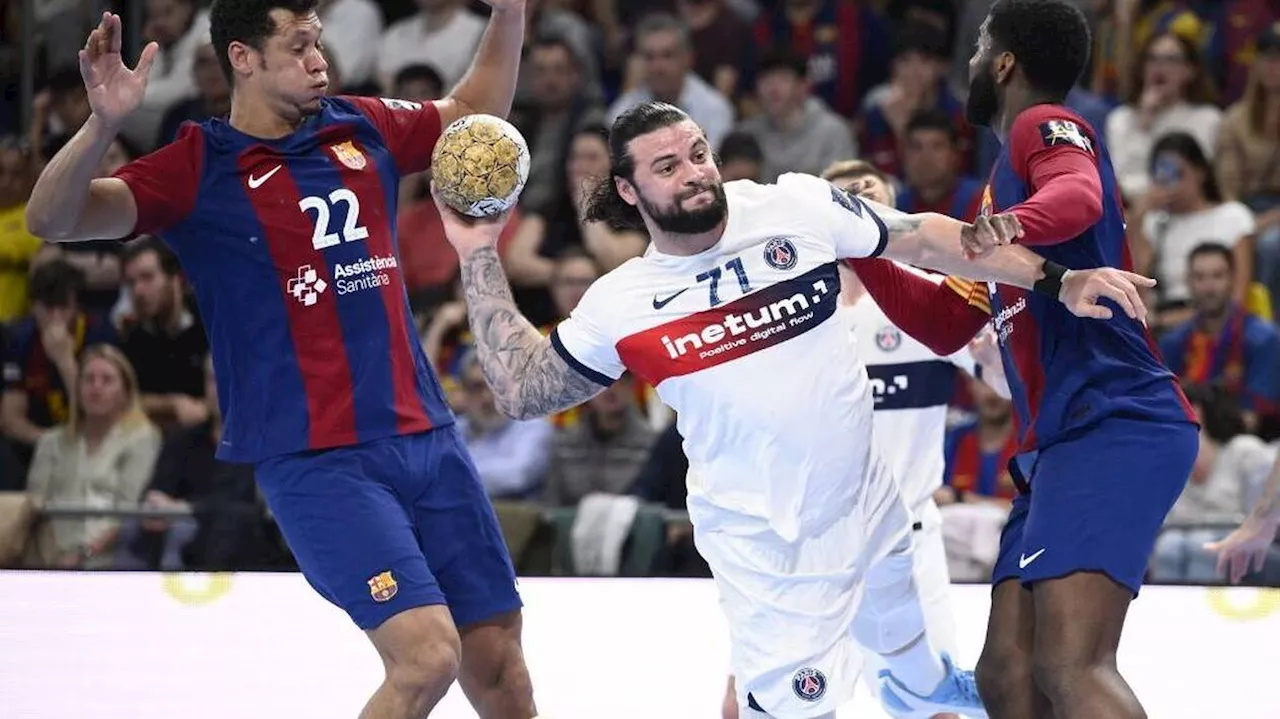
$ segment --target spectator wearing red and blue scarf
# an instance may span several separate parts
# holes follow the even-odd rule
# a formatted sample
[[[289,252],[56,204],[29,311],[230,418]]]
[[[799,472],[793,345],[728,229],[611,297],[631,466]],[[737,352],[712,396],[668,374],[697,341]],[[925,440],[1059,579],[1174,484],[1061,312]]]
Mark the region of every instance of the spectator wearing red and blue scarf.
[[[1263,319],[1248,313],[1232,300],[1235,294],[1235,261],[1231,249],[1216,243],[1205,243],[1196,247],[1189,256],[1187,282],[1195,317],[1167,332],[1159,341],[1167,365],[1187,384],[1218,384],[1239,400],[1248,429],[1255,428],[1259,416],[1276,413],[1280,405],[1280,330]]]

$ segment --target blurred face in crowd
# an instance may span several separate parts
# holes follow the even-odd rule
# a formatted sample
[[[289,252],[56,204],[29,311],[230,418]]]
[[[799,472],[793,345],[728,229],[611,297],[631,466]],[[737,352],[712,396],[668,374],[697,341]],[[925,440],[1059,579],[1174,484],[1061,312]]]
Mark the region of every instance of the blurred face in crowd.
[[[65,127],[72,129],[77,129],[87,121],[91,113],[91,109],[84,86],[57,93],[52,98],[51,111]]]
[[[896,203],[896,193],[893,187],[878,176],[870,174],[840,176],[831,182],[842,189],[852,190],[860,196],[889,207],[894,207]]]
[[[1188,60],[1183,47],[1174,36],[1166,34],[1155,40],[1149,47],[1144,59],[1143,74],[1143,90],[1157,90],[1173,97],[1181,97],[1185,95],[1185,91],[1194,76],[1194,69]]]
[[[674,30],[662,30],[649,33],[640,37],[637,44],[645,84],[656,98],[670,101],[678,99],[682,89],[685,77],[691,65],[690,51],[683,43],[680,33]]]
[[[986,424],[1003,424],[1011,419],[1012,409],[1011,402],[1002,398],[984,382],[975,378],[971,378],[970,387],[979,419]]]
[[[1204,172],[1190,163],[1178,153],[1167,151],[1159,154],[1153,164],[1152,179],[1153,186],[1165,193],[1163,207],[1176,212],[1193,204],[1202,197],[1205,178]]]
[[[1207,317],[1221,317],[1229,310],[1234,292],[1234,273],[1226,258],[1216,252],[1199,254],[1189,262],[1187,279],[1192,305],[1198,313]]]
[[[230,99],[230,88],[220,68],[217,58],[216,52],[212,43],[204,43],[196,48],[193,69],[193,75],[196,86],[200,94],[206,101],[215,102]]]
[[[579,91],[581,83],[581,76],[576,59],[568,47],[560,44],[545,44],[534,47],[530,56],[532,93],[542,107],[550,109],[561,109],[569,106]]]
[[[475,430],[483,432],[493,430],[503,425],[506,421],[505,417],[498,412],[492,393],[484,379],[483,372],[478,362],[470,361],[464,369],[460,380],[464,414]]]
[[[123,145],[117,141],[113,141],[105,153],[99,166],[99,177],[109,177],[126,164],[133,159]]]
[[[558,313],[561,317],[566,318],[580,302],[588,287],[598,278],[599,274],[595,264],[589,257],[572,256],[558,260],[553,271],[550,286],[550,292]]]
[[[82,366],[79,382],[79,402],[86,418],[109,418],[120,415],[125,409],[129,401],[129,392],[125,378],[120,368],[113,362],[101,356],[91,356]]]
[[[321,24],[315,12],[299,15],[277,8],[269,13],[276,31],[262,43],[261,51],[240,42],[232,42],[229,48],[230,60],[240,82],[257,95],[281,118],[295,122],[319,112],[321,100],[328,92],[328,65],[320,46]]]
[[[936,87],[948,67],[945,62],[919,51],[911,50],[901,53],[895,57],[892,63],[892,75],[895,82],[918,93],[926,92]]]
[[[1258,54],[1255,59],[1252,71],[1257,76],[1257,81],[1263,90],[1269,94],[1280,94],[1280,50],[1274,50]]]
[[[922,128],[909,133],[904,144],[903,170],[907,184],[917,188],[926,188],[946,186],[955,180],[956,153],[950,137],[945,131],[929,128]]]
[[[703,132],[691,119],[677,123],[634,138],[628,144],[628,151],[636,164],[632,181],[617,179],[619,193],[624,200],[638,207],[658,228],[668,233],[689,235],[710,232],[726,218],[727,202],[720,173]]]
[[[34,179],[28,155],[21,149],[17,147],[7,147],[0,150],[0,208],[6,208],[25,203],[29,196],[34,183]]]
[[[177,306],[180,290],[178,278],[169,276],[163,271],[157,254],[151,250],[136,257],[124,267],[125,282],[136,312],[141,319],[149,321],[170,317]]]
[[[435,83],[425,78],[415,78],[403,81],[397,85],[395,94],[396,98],[417,102],[429,102],[440,98],[443,93],[441,88]]]
[[[610,176],[610,163],[608,147],[603,137],[593,132],[584,132],[574,136],[566,162],[566,179],[571,198],[580,197],[579,193],[594,187],[596,183]]]
[[[191,0],[146,0],[146,22],[143,35],[166,48],[172,45],[182,38],[190,27],[195,10],[195,3]]]
[[[634,391],[630,375],[624,375],[623,377],[587,402],[586,406],[590,411],[598,416],[616,418],[625,414],[630,406],[634,401]]]
[[[759,181],[761,170],[760,163],[752,159],[743,157],[723,160],[720,167],[720,172],[723,182],[727,182],[744,179],[755,181]]]
[[[775,122],[779,121],[798,110],[802,112],[808,91],[806,80],[790,68],[774,68],[762,74],[757,81],[757,95],[762,108],[766,115]]]

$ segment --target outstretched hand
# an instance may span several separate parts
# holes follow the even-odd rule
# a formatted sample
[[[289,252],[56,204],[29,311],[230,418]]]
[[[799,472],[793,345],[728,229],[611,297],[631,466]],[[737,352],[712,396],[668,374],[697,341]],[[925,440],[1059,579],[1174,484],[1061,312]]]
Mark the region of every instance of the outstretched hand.
[[[436,205],[448,240],[462,258],[479,249],[496,246],[510,216],[510,211],[485,218],[476,218],[465,215],[453,209],[442,198],[434,181],[430,185],[432,198]]]
[[[1229,535],[1218,542],[1207,543],[1204,547],[1205,551],[1218,556],[1217,567],[1219,575],[1225,575],[1231,584],[1237,584],[1251,570],[1255,572],[1261,571],[1265,564],[1269,548],[1276,537],[1276,527],[1250,517]]]
[[[1106,267],[1097,269],[1069,271],[1063,278],[1059,299],[1076,316],[1097,319],[1110,319],[1113,315],[1112,310],[1098,301],[1105,298],[1115,302],[1130,318],[1137,319],[1145,326],[1147,322],[1147,310],[1137,287],[1155,287],[1156,280],[1134,273]]]
[[[126,67],[121,56],[122,34],[120,16],[105,11],[101,22],[90,34],[85,46],[78,54],[80,72],[84,81],[90,106],[94,115],[108,126],[116,127],[143,102],[149,73],[159,49],[158,43],[151,42],[144,48],[134,69]]]

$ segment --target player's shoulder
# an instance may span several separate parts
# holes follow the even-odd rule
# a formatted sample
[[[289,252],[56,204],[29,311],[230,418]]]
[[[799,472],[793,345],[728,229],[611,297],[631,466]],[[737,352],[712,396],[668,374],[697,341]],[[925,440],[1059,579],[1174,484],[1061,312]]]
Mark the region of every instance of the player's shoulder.
[[[1010,148],[1012,152],[1030,152],[1042,147],[1073,146],[1091,154],[1095,154],[1098,141],[1097,132],[1088,122],[1068,107],[1058,104],[1039,104],[1026,109],[1016,117],[1010,130]]]

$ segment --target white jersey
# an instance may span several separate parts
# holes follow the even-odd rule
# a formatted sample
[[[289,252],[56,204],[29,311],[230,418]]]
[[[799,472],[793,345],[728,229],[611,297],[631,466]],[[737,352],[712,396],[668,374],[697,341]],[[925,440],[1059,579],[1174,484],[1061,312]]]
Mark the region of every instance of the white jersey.
[[[975,374],[975,362],[967,347],[947,357],[940,357],[927,347],[894,326],[871,296],[865,293],[856,303],[839,311],[852,317],[855,324],[859,353],[869,375],[875,403],[874,430],[878,449],[900,484],[905,501],[917,513],[942,483],[945,470],[944,446],[949,402],[954,391],[957,368]],[[900,264],[902,269],[940,284],[943,277]]]
[[[628,370],[652,384],[663,402],[675,410],[690,468],[688,507],[696,527],[740,533],[759,531],[761,521],[787,542],[819,532],[860,505],[868,473],[876,471],[871,448],[872,402],[868,377],[858,361],[851,317],[836,311],[840,286],[838,258],[875,256],[889,240],[882,220],[857,198],[812,175],[785,174],[772,186],[743,181],[725,183],[729,216],[720,242],[695,256],[669,256],[652,249],[595,281],[569,318],[554,331],[551,342],[568,362],[587,375],[608,383]]]

